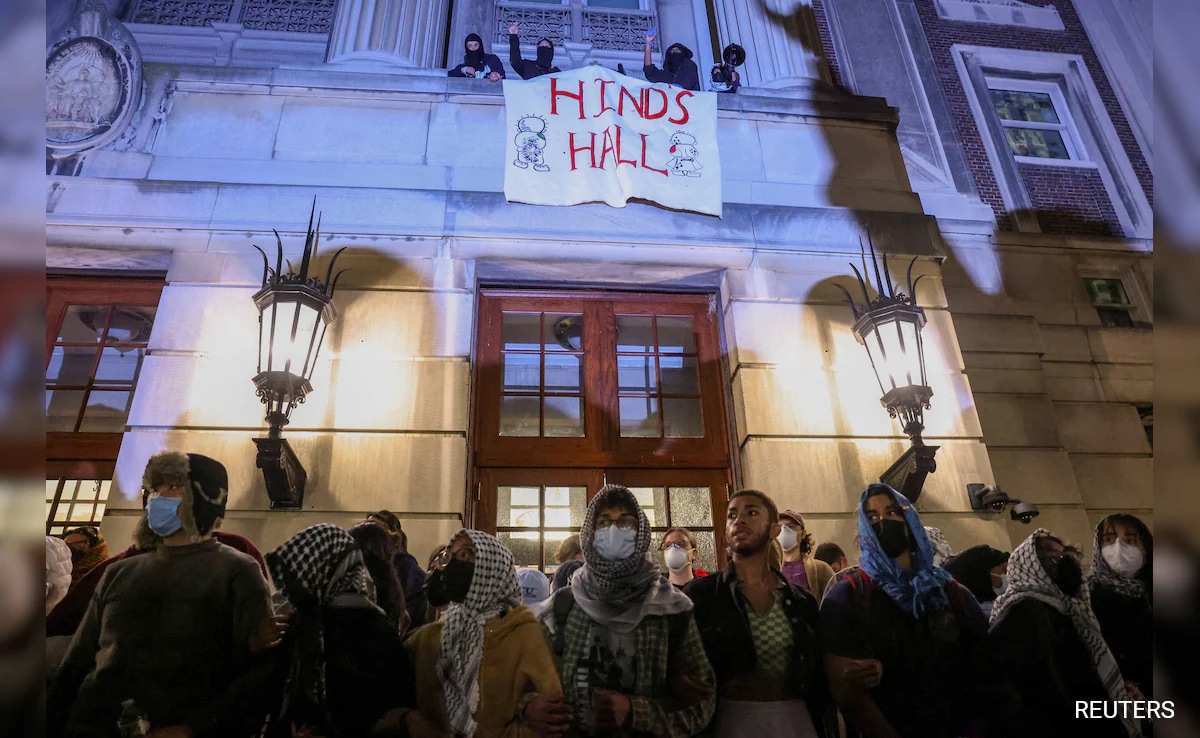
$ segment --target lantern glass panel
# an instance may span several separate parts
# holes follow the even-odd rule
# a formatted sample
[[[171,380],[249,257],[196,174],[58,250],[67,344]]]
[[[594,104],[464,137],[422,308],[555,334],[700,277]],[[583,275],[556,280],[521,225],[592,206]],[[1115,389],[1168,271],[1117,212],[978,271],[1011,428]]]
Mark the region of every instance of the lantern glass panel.
[[[276,299],[275,308],[277,312],[270,365],[268,369],[272,371],[287,371],[299,376],[304,369],[309,350],[320,316],[318,309],[288,295],[278,295]],[[269,321],[265,327],[270,328]]]
[[[899,323],[904,343],[905,358],[907,366],[907,383],[914,385],[925,385],[924,368],[922,364],[922,353],[920,343],[920,327],[918,323],[908,320],[904,320]]]

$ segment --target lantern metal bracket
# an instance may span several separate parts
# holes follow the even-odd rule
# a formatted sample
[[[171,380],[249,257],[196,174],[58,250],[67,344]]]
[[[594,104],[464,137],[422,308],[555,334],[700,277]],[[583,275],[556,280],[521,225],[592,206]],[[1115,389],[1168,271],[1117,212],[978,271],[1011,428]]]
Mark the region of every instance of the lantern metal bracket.
[[[918,445],[914,443],[880,476],[880,482],[887,484],[901,493],[911,502],[915,504],[922,492],[927,475],[936,471],[935,455],[939,447],[935,446]]]
[[[307,478],[306,471],[287,440],[277,435],[273,437],[253,439],[258,449],[256,466],[262,469],[268,496],[271,502],[271,509],[301,509]]]

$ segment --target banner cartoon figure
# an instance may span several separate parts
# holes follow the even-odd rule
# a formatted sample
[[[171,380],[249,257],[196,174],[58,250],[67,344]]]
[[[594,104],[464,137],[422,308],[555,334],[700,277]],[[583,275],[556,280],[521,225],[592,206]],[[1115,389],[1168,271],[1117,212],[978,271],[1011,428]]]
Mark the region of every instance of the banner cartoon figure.
[[[621,208],[632,198],[649,200],[669,208],[722,216],[721,171],[718,147],[716,94],[690,91],[666,84],[651,84],[597,65],[526,80],[504,80],[507,127],[505,194],[507,201],[543,205],[571,205],[598,201]]]

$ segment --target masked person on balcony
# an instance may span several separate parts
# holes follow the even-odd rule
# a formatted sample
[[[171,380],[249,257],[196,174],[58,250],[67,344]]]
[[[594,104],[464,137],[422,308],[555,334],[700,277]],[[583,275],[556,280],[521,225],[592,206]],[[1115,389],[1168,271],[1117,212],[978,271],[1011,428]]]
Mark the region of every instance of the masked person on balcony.
[[[1066,736],[1092,738],[1139,738],[1142,734],[1132,716],[1083,720],[1075,719],[1077,701],[1121,701],[1141,698],[1125,681],[1092,610],[1082,572],[1080,551],[1040,527],[1014,550],[1008,564],[1008,589],[996,601],[991,616],[989,664],[1001,680],[1001,687],[990,700],[995,710],[991,734],[1035,738]]]
[[[1113,514],[1098,523],[1093,544],[1093,565],[1087,580],[1092,605],[1103,634],[1127,682],[1148,699],[1152,699],[1153,652],[1152,581],[1153,536],[1141,520],[1129,514]]]
[[[464,43],[465,53],[464,62],[447,72],[449,77],[468,77],[480,79],[487,79],[494,82],[505,78],[505,68],[497,55],[485,53],[483,48],[482,39],[478,34],[473,33],[468,35]]]
[[[212,533],[225,513],[229,477],[223,465],[207,456],[166,451],[150,458],[141,481],[148,497],[147,515],[138,524],[138,540],[159,539],[152,553],[131,557],[107,568],[51,687],[48,715],[54,725],[48,733],[69,736],[106,736],[114,734],[124,701],[131,700],[147,715],[151,729],[169,735],[222,736],[243,734],[242,715],[221,703],[228,686],[253,668],[256,654],[277,645],[284,631],[272,615],[267,584],[255,560],[213,540]]]
[[[867,736],[882,738],[959,738],[979,727],[979,716],[994,701],[988,693],[991,679],[981,665],[987,646],[987,624],[974,597],[945,570],[933,565],[933,549],[914,506],[902,495],[886,484],[871,484],[863,493],[858,510],[858,529],[861,558],[859,568],[843,571],[828,589],[821,606],[821,633],[827,674],[832,691],[848,723]]]
[[[626,487],[608,484],[597,493],[586,511],[580,537],[586,562],[568,586],[555,592],[540,617],[557,658],[567,700],[575,714],[568,736],[654,736],[674,738],[697,735],[710,721],[715,701],[712,690],[713,676],[693,615],[693,601],[660,576],[658,567],[646,556],[652,541],[649,521],[631,491]]]
[[[679,589],[696,578],[707,576],[707,572],[694,566],[698,553],[697,541],[692,533],[684,528],[675,527],[667,529],[659,546],[668,570],[667,579]]]
[[[745,489],[732,497],[727,506],[726,537],[732,546],[732,561],[723,572],[692,581],[684,590],[694,600],[697,624],[716,677],[718,700],[713,729],[715,738],[749,738],[753,736],[788,736],[812,738],[822,734],[820,725],[827,700],[818,646],[818,601],[769,565],[770,551],[782,526],[776,504],[762,492]]]
[[[660,69],[652,63],[651,53],[654,35],[648,33],[645,38],[646,42],[644,52],[644,73],[647,81],[655,83],[667,83],[693,91],[701,91],[698,68],[693,60],[693,52],[681,44],[673,44],[667,50],[664,62],[664,68]]]
[[[422,715],[446,735],[486,738],[521,738],[560,733],[570,725],[571,709],[565,702],[548,644],[531,610],[522,603],[522,591],[512,553],[495,537],[477,530],[460,530],[436,565],[427,585],[431,604],[446,608],[439,621],[414,632],[406,644],[416,663],[418,702]],[[533,570],[545,583],[544,575]]]
[[[819,603],[823,597],[827,587],[834,578],[834,572],[829,565],[812,557],[814,542],[812,535],[807,533],[803,517],[799,513],[789,510],[779,516],[780,529],[777,539],[782,548],[783,554],[782,573],[790,583],[813,595]]]
[[[554,43],[548,38],[542,38],[536,43],[536,60],[524,60],[521,56],[519,34],[519,24],[515,22],[509,26],[510,63],[514,70],[525,80],[562,71],[557,67],[552,65],[554,54]]]

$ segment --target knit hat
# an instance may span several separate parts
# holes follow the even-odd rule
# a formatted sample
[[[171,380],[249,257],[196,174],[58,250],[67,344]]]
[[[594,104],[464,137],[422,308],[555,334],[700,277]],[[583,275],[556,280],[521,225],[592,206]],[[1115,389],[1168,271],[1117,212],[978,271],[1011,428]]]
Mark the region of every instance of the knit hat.
[[[544,601],[549,597],[549,581],[545,574],[534,568],[519,568],[517,572],[518,581],[522,589],[522,600],[525,605],[530,605]]]
[[[228,476],[225,467],[219,462],[207,456],[169,451],[154,455],[148,462],[142,478],[143,496],[164,484],[183,487],[184,493],[177,512],[185,530],[192,536],[204,535],[217,528],[225,514],[228,494]],[[154,548],[163,540],[151,530],[147,519],[143,516],[135,532],[135,542],[142,548]]]
[[[799,513],[792,510],[786,510],[779,514],[780,519],[788,518],[797,524],[802,528],[806,528],[805,522],[803,516]]]

